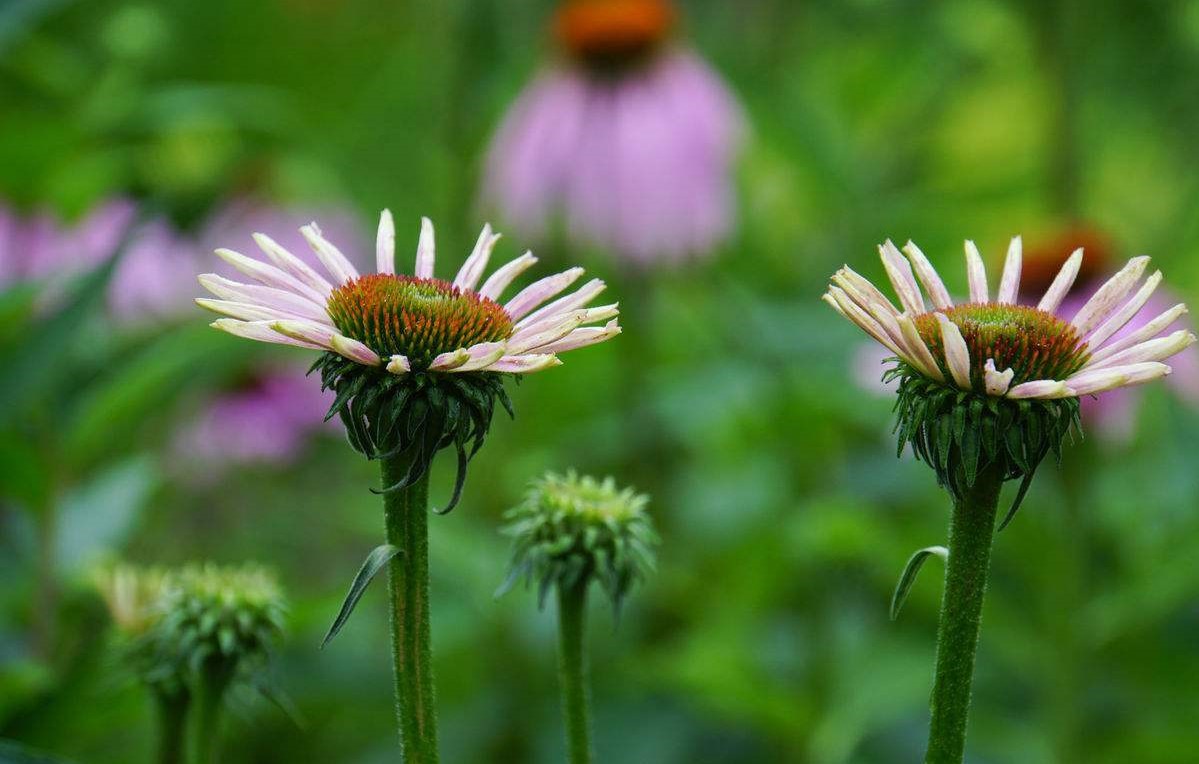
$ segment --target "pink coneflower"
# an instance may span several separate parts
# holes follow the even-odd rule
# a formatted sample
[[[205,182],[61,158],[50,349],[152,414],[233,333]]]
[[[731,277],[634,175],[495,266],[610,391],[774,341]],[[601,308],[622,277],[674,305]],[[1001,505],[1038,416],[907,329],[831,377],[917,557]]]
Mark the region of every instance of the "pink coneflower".
[[[1060,315],[1071,315],[1082,307],[1086,293],[1094,291],[1111,272],[1113,245],[1109,238],[1095,228],[1075,227],[1039,241],[1025,250],[1021,292],[1029,296],[1048,288],[1054,275],[1071,252],[1081,249],[1085,254],[1076,283],[1076,289],[1064,299],[1058,311]],[[1087,396],[1081,402],[1084,425],[1106,440],[1117,443],[1126,442],[1134,435],[1140,396],[1136,390],[1116,389],[1097,397]],[[1193,350],[1187,350],[1173,357],[1170,364],[1174,372],[1166,379],[1171,390],[1190,405],[1199,406],[1199,359]],[[1151,317],[1162,314],[1179,301],[1163,288],[1153,293],[1146,302],[1145,308],[1113,335],[1112,340],[1119,341],[1144,328]]]
[[[561,5],[554,23],[555,38],[564,57],[539,75],[513,105],[497,131],[488,155],[483,201],[527,235],[545,235],[556,215],[564,218],[567,232],[577,242],[598,245],[641,265],[676,260],[713,249],[729,232],[733,214],[731,165],[742,129],[741,110],[719,77],[694,53],[669,39],[676,18],[672,6],[664,0],[572,0]]]

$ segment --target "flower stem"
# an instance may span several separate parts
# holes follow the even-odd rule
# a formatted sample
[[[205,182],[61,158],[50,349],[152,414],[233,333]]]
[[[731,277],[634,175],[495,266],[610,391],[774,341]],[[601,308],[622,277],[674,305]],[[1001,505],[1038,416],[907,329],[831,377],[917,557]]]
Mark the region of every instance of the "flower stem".
[[[999,495],[1002,484],[1002,473],[993,465],[979,471],[975,483],[954,506],[950,525],[949,552],[938,634],[936,673],[931,701],[931,719],[926,764],[961,764],[964,758],[966,731],[977,646]]]
[[[401,549],[388,566],[392,643],[395,679],[396,709],[404,761],[408,764],[435,764],[438,759],[436,712],[430,631],[428,548],[428,473],[405,488],[384,494],[386,533],[387,542]],[[381,464],[384,487],[396,484],[407,474],[407,464],[398,459],[384,459]]]
[[[233,678],[235,665],[227,661],[219,659],[211,659],[204,664],[196,689],[197,703],[192,764],[216,764],[220,759],[220,749],[219,742],[221,723],[221,713],[225,694]]]
[[[559,624],[559,677],[570,764],[590,764],[593,758],[590,740],[591,731],[587,660],[584,645],[587,577],[582,577],[580,581],[570,588],[558,586]]]
[[[183,764],[187,714],[190,706],[190,694],[184,689],[172,691],[155,687],[152,692],[157,709],[159,727],[158,732],[158,749],[156,761],[160,764]]]

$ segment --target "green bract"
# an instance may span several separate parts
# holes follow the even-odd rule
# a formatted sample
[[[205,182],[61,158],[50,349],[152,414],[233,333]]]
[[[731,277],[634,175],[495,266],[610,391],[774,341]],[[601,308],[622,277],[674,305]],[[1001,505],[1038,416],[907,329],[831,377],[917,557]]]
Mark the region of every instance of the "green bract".
[[[611,477],[600,482],[589,476],[578,476],[573,471],[564,476],[550,473],[532,484],[521,504],[507,512],[504,533],[515,539],[510,574],[498,594],[506,593],[518,580],[537,581],[539,605],[543,604],[551,587],[572,588],[584,579],[593,578],[599,582],[617,610],[633,584],[655,570],[654,548],[659,540],[645,507],[649,498],[628,488],[619,490]]]
[[[336,397],[325,417],[340,416],[352,447],[370,459],[403,458],[408,466],[405,478],[382,490],[388,492],[404,489],[427,472],[436,453],[445,447],[454,446],[458,457],[457,479],[451,500],[442,513],[450,511],[459,501],[469,462],[482,445],[489,429],[497,400],[512,417],[514,412],[504,387],[502,373],[484,371],[450,374],[415,371],[402,375],[389,374],[381,368],[365,366],[328,351],[321,356],[309,372],[320,370],[323,389],[335,391]]]
[[[1078,398],[1034,399],[1015,399],[991,396],[956,389],[931,381],[904,363],[898,362],[883,375],[884,382],[899,380],[898,398],[895,407],[899,454],[909,442],[916,457],[933,468],[939,485],[947,489],[956,501],[960,501],[983,467],[997,464],[1005,480],[1022,479],[1017,495],[1000,528],[1006,526],[1018,509],[1040,463],[1052,451],[1060,461],[1062,443],[1066,437],[1081,433]]]

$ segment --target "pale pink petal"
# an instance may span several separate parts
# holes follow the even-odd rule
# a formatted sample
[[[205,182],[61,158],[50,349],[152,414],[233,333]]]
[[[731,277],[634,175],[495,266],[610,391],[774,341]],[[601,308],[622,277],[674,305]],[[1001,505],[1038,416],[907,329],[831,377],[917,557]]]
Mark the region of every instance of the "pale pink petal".
[[[506,342],[486,342],[477,344],[465,349],[467,359],[461,364],[445,370],[456,373],[462,373],[486,369],[491,366],[506,354]]]
[[[1006,397],[1020,399],[1025,398],[1048,399],[1070,397],[1075,393],[1061,380],[1037,380],[1022,383],[1010,388],[1007,393]]]
[[[830,287],[829,291],[821,298],[830,305],[842,315],[851,321],[877,341],[902,358],[906,358],[907,353],[901,350],[902,344],[895,341],[888,333],[885,328],[853,301],[847,293],[838,287]]]
[[[972,389],[969,352],[967,346],[959,328],[942,313],[938,312],[934,314],[940,326],[944,348],[946,365],[949,369],[954,381],[959,388],[966,390]]]
[[[195,302],[198,306],[216,313],[243,321],[271,321],[283,319],[296,319],[301,317],[287,312],[261,306],[257,304],[224,300],[215,300],[204,298],[196,298]]]
[[[324,304],[325,296],[287,272],[229,249],[217,248],[215,254],[241,272],[264,285],[291,292],[307,297],[317,304]]]
[[[487,266],[493,249],[501,237],[499,234],[493,234],[490,224],[485,224],[472,252],[460,269],[453,282],[454,286],[467,290],[474,290]]]
[[[1014,304],[1018,293],[1022,266],[1022,240],[1020,236],[1012,237],[1006,256],[1000,284],[995,302],[1009,304]]]
[[[1055,313],[1072,286],[1080,269],[1083,257],[1083,248],[1077,248],[1064,264],[1038,305],[1038,309],[1051,314]]]
[[[318,225],[314,222],[300,228],[300,232],[308,242],[311,248],[332,276],[335,284],[340,285],[359,277],[358,271],[339,249],[326,239],[322,234]]]
[[[985,266],[982,258],[974,242],[968,239],[964,244],[971,301],[975,303],[985,303],[989,301],[989,296]]]
[[[411,372],[411,366],[409,360],[404,355],[391,355],[389,361],[385,369],[390,373],[397,375],[401,375]]]
[[[1011,381],[1014,376],[1014,370],[1010,368],[1001,373],[996,370],[996,367],[993,359],[988,359],[984,367],[984,381],[986,389],[988,395],[995,396],[1003,396],[1008,391]]]
[[[380,357],[372,350],[364,344],[356,340],[335,333],[331,338],[332,350],[349,359],[365,365],[376,366],[382,362]]]
[[[1180,303],[1159,315],[1138,330],[1107,345],[1098,350],[1093,351],[1090,361],[1092,365],[1132,346],[1154,337],[1180,317],[1188,312],[1185,304]]]
[[[333,291],[333,285],[310,266],[265,234],[255,233],[253,237],[258,246],[276,266],[292,275],[316,292],[318,296],[325,298]]]
[[[518,320],[546,301],[552,298],[564,290],[577,280],[583,274],[584,269],[580,267],[574,267],[560,273],[540,279],[519,292],[509,302],[504,305],[504,309],[514,321]]]
[[[275,331],[271,325],[276,322],[264,321],[249,322],[226,318],[213,321],[209,326],[239,337],[268,343],[288,345],[320,350],[327,349],[319,345],[285,336]]]
[[[1092,332],[1086,339],[1089,347],[1098,348],[1133,319],[1144,306],[1162,280],[1162,275],[1161,271],[1155,271],[1146,281],[1133,297]]]
[[[515,324],[517,328],[526,326],[550,315],[567,312],[581,307],[603,292],[606,287],[605,282],[599,279],[593,279],[574,292],[551,302],[534,311]]]
[[[1124,300],[1140,279],[1150,259],[1144,255],[1131,259],[1125,267],[1100,287],[1078,312],[1071,321],[1080,335],[1085,337],[1100,323],[1106,319]]]
[[[843,266],[832,276],[832,281],[846,291],[863,309],[870,310],[871,303],[876,304],[893,315],[898,315],[899,312],[888,298],[867,279],[858,274],[847,266]]]
[[[514,355],[525,354],[542,346],[560,339],[584,322],[585,311],[577,311],[558,318],[548,319],[513,335],[508,341],[508,353]]]
[[[478,294],[496,301],[506,288],[522,273],[537,262],[537,258],[533,256],[531,252],[527,252],[520,257],[509,262],[493,273],[484,283],[482,287],[478,290]]]
[[[428,367],[430,371],[450,371],[464,364],[470,359],[470,355],[466,348],[460,348],[455,350],[441,353],[435,357]]]
[[[1075,395],[1093,394],[1116,388],[1139,384],[1163,377],[1171,373],[1170,366],[1159,362],[1142,362],[1102,369],[1084,371],[1066,381]]]
[[[953,308],[953,302],[943,282],[932,265],[924,254],[915,243],[909,240],[904,246],[903,251],[909,258],[916,274],[933,304],[936,309],[945,310]]]
[[[416,256],[414,274],[417,278],[431,279],[434,275],[435,253],[434,228],[430,219],[422,216],[421,227]]]
[[[332,337],[338,333],[331,327],[304,320],[275,320],[270,327],[277,332],[291,338],[318,346],[328,350],[332,350]]]
[[[612,320],[603,327],[583,327],[575,329],[563,338],[555,342],[542,346],[539,350],[544,353],[556,354],[603,342],[621,333],[621,329],[616,320]]]
[[[377,272],[381,274],[395,274],[395,229],[393,216],[388,209],[384,209],[381,213],[377,231],[376,250],[376,261]]]
[[[879,246],[880,256],[887,274],[906,312],[911,315],[918,315],[925,311],[924,302],[908,261],[903,256],[889,239]]]
[[[518,374],[525,374],[540,371],[555,366],[561,365],[561,361],[553,354],[531,354],[527,355],[508,355],[503,357],[488,368],[489,371]]]
[[[911,317],[907,315],[901,315],[897,319],[910,359],[916,361],[917,368],[928,377],[939,382],[945,382],[944,377],[936,363],[934,358],[921,337]]]
[[[232,301],[257,304],[263,307],[283,311],[304,318],[326,323],[330,321],[324,308],[308,299],[289,291],[266,286],[235,282],[215,274],[203,274],[198,277],[199,284],[218,297]]]
[[[1119,366],[1151,361],[1162,361],[1192,345],[1196,340],[1196,336],[1184,328],[1166,336],[1148,340],[1116,353],[1100,361],[1088,364],[1080,373],[1084,373],[1095,369]]]

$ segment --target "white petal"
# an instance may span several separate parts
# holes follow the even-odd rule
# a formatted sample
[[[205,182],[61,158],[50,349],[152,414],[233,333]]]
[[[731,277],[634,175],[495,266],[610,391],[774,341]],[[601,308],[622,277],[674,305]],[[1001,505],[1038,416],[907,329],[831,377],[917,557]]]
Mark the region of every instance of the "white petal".
[[[264,307],[257,304],[224,300],[215,300],[203,298],[196,298],[194,302],[201,307],[219,314],[244,321],[271,321],[283,319],[294,319],[300,317],[277,310]]]
[[[912,360],[918,361],[918,369],[931,379],[940,382],[945,382],[944,377],[936,363],[934,358],[921,337],[911,317],[903,314],[897,320],[905,341],[906,347]]]
[[[555,366],[561,365],[561,361],[553,354],[531,354],[527,355],[506,355],[487,369],[490,371],[519,374],[534,373]]]
[[[612,320],[602,328],[596,327],[584,327],[575,329],[563,338],[555,342],[542,346],[539,350],[544,353],[550,353],[554,354],[576,349],[605,341],[621,333],[621,328],[616,320]]]
[[[397,375],[401,375],[411,372],[411,366],[409,360],[404,355],[391,355],[385,371]]]
[[[340,285],[359,277],[358,272],[347,258],[341,253],[339,249],[326,239],[321,233],[318,225],[314,222],[302,227],[300,231],[314,252],[331,275],[336,285]]]
[[[272,322],[263,321],[250,322],[237,320],[229,318],[223,318],[210,323],[212,327],[243,338],[270,343],[287,345],[322,350],[327,348],[312,343],[298,340],[280,334],[271,327]]]
[[[585,311],[577,311],[560,318],[548,319],[512,336],[508,342],[508,350],[510,354],[516,355],[528,353],[542,346],[560,339],[583,323],[585,316]]]
[[[508,286],[522,273],[537,262],[537,258],[533,256],[531,252],[526,252],[525,254],[506,264],[492,274],[478,291],[481,296],[498,301],[499,297]]]
[[[842,287],[860,305],[865,309],[869,310],[868,303],[874,303],[888,310],[892,314],[897,316],[900,312],[889,299],[871,282],[845,265],[834,274],[832,281]]]
[[[567,312],[581,307],[585,305],[605,290],[606,286],[605,282],[599,279],[592,279],[579,289],[570,294],[555,300],[539,308],[526,316],[516,323],[517,328],[529,325],[541,319],[554,314]]]
[[[318,296],[326,299],[333,289],[333,285],[313,268],[263,233],[256,233],[252,236],[259,247],[276,266],[285,271],[290,273],[303,283],[315,291]]]
[[[298,320],[277,320],[271,323],[271,328],[277,332],[291,338],[322,347],[328,350],[332,350],[332,337],[337,333],[335,329],[306,321]]]
[[[1071,322],[1076,328],[1080,336],[1086,337],[1096,326],[1107,318],[1124,300],[1134,287],[1146,268],[1150,258],[1143,256],[1134,258],[1122,269],[1097,290],[1087,303],[1080,309]]]
[[[1100,361],[1088,364],[1080,373],[1085,373],[1092,370],[1152,361],[1162,361],[1180,352],[1196,342],[1196,336],[1186,329],[1180,329],[1164,337],[1160,337],[1143,342],[1114,354]]]
[[[901,349],[904,345],[892,338],[885,328],[869,315],[848,296],[845,291],[837,287],[830,287],[829,291],[822,298],[841,314],[902,359],[907,360],[907,352]]]
[[[414,274],[417,278],[432,278],[434,273],[435,249],[434,232],[433,225],[430,219],[422,216],[421,223],[421,228],[416,255]]]
[[[967,239],[964,244],[971,301],[975,303],[985,303],[989,301],[989,296],[985,266],[982,258],[974,242]]]
[[[1077,248],[1071,255],[1062,267],[1038,305],[1038,309],[1051,314],[1055,313],[1072,286],[1080,269],[1083,257],[1083,248]]]
[[[919,279],[935,308],[945,310],[953,307],[953,302],[943,282],[932,265],[920,249],[910,239],[904,246],[903,251],[908,257]]]
[[[1015,236],[1010,242],[1006,257],[1000,284],[995,301],[1000,303],[1015,304],[1019,288],[1022,265],[1022,240],[1020,236]]]
[[[392,214],[387,208],[381,212],[377,233],[376,250],[376,264],[377,272],[383,274],[395,274],[395,228]]]
[[[501,237],[498,233],[494,235],[489,224],[485,224],[472,252],[460,269],[453,282],[455,286],[467,290],[474,290],[487,266],[493,249]]]
[[[381,363],[380,357],[372,350],[364,344],[356,340],[335,333],[331,338],[331,344],[332,350],[349,359],[365,365],[376,366]]]
[[[936,312],[935,317],[940,325],[946,362],[954,381],[959,388],[966,390],[973,389],[971,378],[969,353],[968,348],[958,327],[942,313]]]
[[[908,261],[902,256],[891,241],[887,240],[879,248],[880,256],[885,269],[905,311],[913,316],[925,312],[924,302]]]
[[[302,296],[290,291],[266,286],[236,282],[214,274],[201,274],[198,278],[199,283],[206,289],[215,295],[226,300],[254,304],[292,314],[296,316],[329,324],[328,314],[323,307]]]
[[[1073,391],[1061,380],[1037,380],[1022,383],[1010,388],[1007,393],[1006,397],[1019,399],[1024,398],[1049,399],[1069,397],[1074,395]]]
[[[315,302],[323,304],[325,297],[314,289],[290,274],[276,267],[251,258],[229,249],[219,248],[214,253],[242,273],[264,285],[291,292],[307,297]]]
[[[465,362],[449,370],[458,373],[474,371],[485,369],[491,366],[506,354],[506,342],[487,342],[477,344],[466,349],[468,358]]]
[[[1155,271],[1146,281],[1134,296],[1093,331],[1086,339],[1089,347],[1098,348],[1127,324],[1144,306],[1162,280],[1162,275],[1160,271]]]
[[[997,372],[995,364],[993,359],[988,359],[984,367],[984,378],[987,394],[993,396],[1002,396],[1008,391],[1012,379],[1014,375],[1014,370],[1010,368],[1001,373]]]
[[[470,354],[466,348],[460,348],[455,350],[442,353],[435,357],[429,366],[429,371],[447,371],[452,370],[464,364],[470,360]]]
[[[1110,389],[1144,383],[1170,374],[1171,370],[1168,365],[1158,362],[1144,362],[1082,372],[1069,379],[1067,383],[1076,395],[1094,394]]]
[[[543,278],[526,287],[505,304],[504,308],[513,321],[518,320],[543,303],[557,295],[571,285],[584,273],[584,269],[580,267],[574,267],[560,273]]]
[[[1136,331],[1111,343],[1092,353],[1090,364],[1091,366],[1125,349],[1149,339],[1157,335],[1180,317],[1188,312],[1185,304],[1179,303],[1161,314]]]

